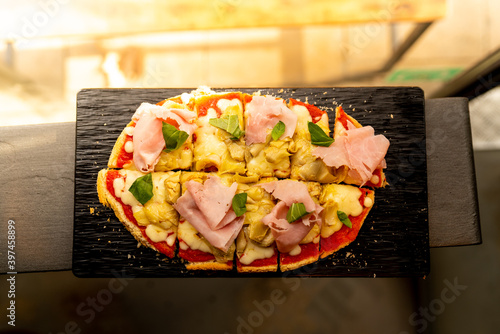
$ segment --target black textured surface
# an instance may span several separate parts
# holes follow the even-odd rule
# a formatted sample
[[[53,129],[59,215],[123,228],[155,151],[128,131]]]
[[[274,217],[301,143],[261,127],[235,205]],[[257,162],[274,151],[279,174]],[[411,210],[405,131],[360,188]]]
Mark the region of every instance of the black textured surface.
[[[187,271],[180,260],[171,260],[147,248],[137,246],[137,242],[121,224],[110,209],[105,208],[99,203],[95,184],[98,171],[106,166],[109,155],[116,139],[142,101],[154,103],[192,89],[91,89],[80,91],[77,101],[77,131],[75,181],[75,209],[73,259],[73,273],[80,277],[112,277],[124,269],[130,275],[138,277],[207,277],[258,276],[262,277],[299,276],[363,276],[367,277],[426,276],[429,271],[429,255],[424,100],[422,89],[413,87],[337,88],[262,89],[261,92],[286,98],[290,97],[308,101],[329,112],[330,120],[334,121],[334,110],[337,103],[362,124],[373,126],[377,134],[383,134],[392,142],[386,157],[388,167],[386,173],[390,186],[376,191],[375,204],[355,241],[350,245],[329,257],[290,273],[239,274],[235,272],[211,271]],[[257,89],[235,89],[251,93]]]

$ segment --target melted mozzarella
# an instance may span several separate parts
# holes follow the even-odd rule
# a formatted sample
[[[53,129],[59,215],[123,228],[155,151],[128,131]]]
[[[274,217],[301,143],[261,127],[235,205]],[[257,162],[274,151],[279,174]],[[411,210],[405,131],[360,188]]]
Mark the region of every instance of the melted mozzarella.
[[[179,222],[178,233],[178,238],[184,241],[180,243],[180,247],[184,250],[188,250],[188,247],[193,250],[199,250],[208,253],[212,253],[210,248],[204,240],[198,235],[198,231],[187,221]]]
[[[127,141],[124,146],[125,151],[128,153],[133,153],[134,150],[133,141]]]
[[[274,254],[274,247],[261,247],[249,240],[242,255],[239,259],[242,264],[247,265],[251,264],[254,261],[260,259],[266,259],[272,257]]]
[[[288,254],[291,256],[296,256],[300,254],[301,253],[301,249],[300,245],[298,245],[294,247]]]
[[[135,127],[131,126],[127,126],[124,130],[124,132],[126,135],[133,136],[134,131]]]
[[[145,231],[146,235],[154,242],[161,242],[166,240],[167,239],[168,231],[165,230],[159,226],[155,224],[150,224],[146,227]]]

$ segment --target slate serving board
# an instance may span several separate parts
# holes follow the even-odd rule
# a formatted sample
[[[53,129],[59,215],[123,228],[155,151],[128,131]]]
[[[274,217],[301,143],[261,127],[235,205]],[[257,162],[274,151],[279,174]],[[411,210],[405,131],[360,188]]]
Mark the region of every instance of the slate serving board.
[[[362,87],[358,88],[310,88],[260,89],[263,94],[306,100],[327,111],[332,125],[336,104],[342,105],[345,111],[357,119],[361,124],[373,126],[377,134],[383,134],[392,142],[386,157],[388,167],[386,173],[390,186],[376,191],[374,205],[357,238],[352,244],[323,260],[287,273],[272,273],[240,274],[235,271],[187,271],[179,258],[171,260],[145,247],[138,247],[138,243],[122,225],[111,210],[104,207],[98,201],[96,183],[98,171],[106,167],[109,155],[118,136],[130,119],[137,107],[143,102],[155,103],[169,97],[175,96],[193,89],[85,89],[78,94],[75,178],[75,195],[73,261],[73,273],[79,277],[112,277],[120,273],[136,277],[220,277],[345,276],[377,277],[426,276],[429,272],[429,254],[424,99],[423,91],[416,87]],[[234,90],[252,93],[258,89],[239,89]]]

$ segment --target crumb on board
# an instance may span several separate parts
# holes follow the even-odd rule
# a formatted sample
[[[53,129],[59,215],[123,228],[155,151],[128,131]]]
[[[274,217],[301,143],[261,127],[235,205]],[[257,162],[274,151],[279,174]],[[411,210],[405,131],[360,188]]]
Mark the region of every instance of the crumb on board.
[[[390,114],[391,119],[393,119],[394,118],[393,114]]]
[[[92,214],[93,215],[95,211],[95,208],[91,207],[90,208],[90,214]]]
[[[283,88],[279,90],[278,93],[283,93],[284,92]]]

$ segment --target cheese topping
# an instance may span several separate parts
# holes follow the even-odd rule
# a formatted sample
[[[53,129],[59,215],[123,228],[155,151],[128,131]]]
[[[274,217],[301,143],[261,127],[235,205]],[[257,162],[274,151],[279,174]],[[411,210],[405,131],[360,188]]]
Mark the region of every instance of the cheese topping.
[[[186,250],[189,248],[193,250],[199,250],[208,253],[212,253],[211,249],[207,244],[204,239],[203,239],[198,235],[198,231],[187,221],[183,221],[179,223],[178,234],[178,238],[184,242],[180,242],[181,249]]]
[[[291,256],[296,256],[300,254],[301,253],[301,249],[300,245],[296,245],[288,254]]]
[[[136,179],[144,175],[140,172],[136,171],[126,171],[128,172],[123,171],[123,170],[119,172],[123,175],[123,173],[125,172],[126,179],[119,177],[113,180],[113,185],[116,197],[120,198],[122,202],[126,205],[131,205],[134,212],[134,207],[136,208],[142,205],[139,203],[132,193],[128,190],[133,183],[134,183]]]
[[[149,224],[146,228],[145,232],[148,237],[154,242],[161,242],[166,240],[167,238],[168,232],[162,228],[155,224]]]
[[[297,124],[296,133],[301,136],[301,137],[309,134],[308,127],[308,122],[312,122],[312,119],[308,110],[305,106],[299,105],[295,105],[291,107],[291,110],[297,115],[298,119]]]
[[[348,216],[357,217],[363,212],[363,206],[359,203],[359,199],[362,194],[360,189],[354,186],[334,184],[330,184],[324,187],[320,200],[324,208],[324,223],[321,232],[321,237],[326,238],[342,228],[343,224],[337,216],[337,211],[343,211]]]
[[[190,101],[194,96],[193,94],[186,93],[182,93],[181,96],[181,100],[183,104],[188,104]]]
[[[242,255],[239,259],[242,264],[247,265],[251,264],[254,261],[260,259],[266,259],[272,257],[274,254],[274,247],[261,247],[249,240],[244,251]]]
[[[373,205],[373,200],[371,198],[367,197],[365,197],[364,200],[364,206],[368,208],[372,207]]]
[[[127,141],[124,146],[125,151],[128,153],[132,153],[134,150],[133,141]]]
[[[219,99],[217,102],[217,107],[224,113],[228,107],[234,106],[238,106],[242,111],[243,107],[242,104],[240,100],[235,98],[235,99],[230,100],[228,99]]]
[[[134,131],[135,127],[131,126],[127,126],[126,128],[125,126],[124,133],[129,136],[133,136]]]

